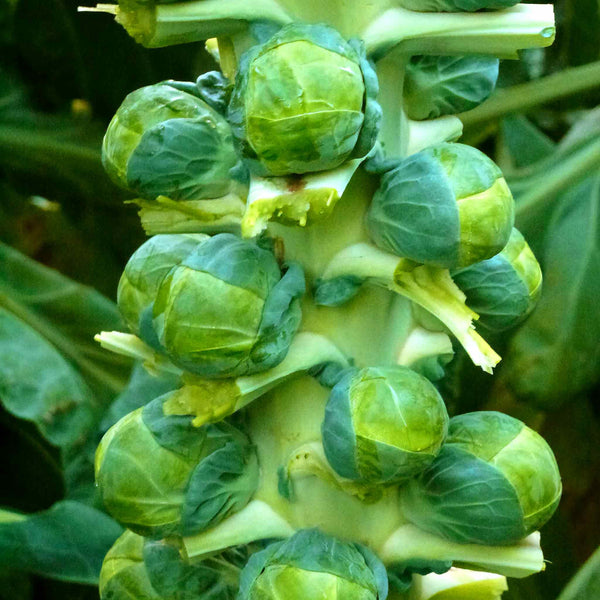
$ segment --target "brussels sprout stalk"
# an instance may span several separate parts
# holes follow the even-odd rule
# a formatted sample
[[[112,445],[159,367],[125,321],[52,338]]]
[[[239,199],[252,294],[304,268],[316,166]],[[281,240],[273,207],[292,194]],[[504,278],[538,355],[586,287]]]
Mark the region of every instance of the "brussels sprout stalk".
[[[303,444],[293,450],[287,462],[281,468],[279,474],[280,493],[288,498],[290,502],[294,502],[296,498],[294,490],[295,480],[304,477],[317,477],[334,487],[354,496],[367,503],[379,500],[384,492],[379,488],[372,488],[339,476],[330,466],[325,455],[322,443],[316,441]]]
[[[431,379],[438,379],[444,376],[443,366],[453,358],[454,352],[450,338],[446,333],[442,332],[431,331],[419,326],[414,326],[405,341],[397,358],[397,363],[421,372],[426,369],[425,375]]]
[[[480,53],[514,57],[520,48],[549,45],[554,33],[551,7],[524,5],[494,12],[511,0],[489,0],[477,13],[423,13],[393,6],[410,2],[332,0],[315,4],[299,0],[195,0],[120,0],[117,18],[143,45],[158,46],[218,37],[209,44],[222,66],[221,96],[194,92],[194,83],[162,82],[159,93],[185,99],[186,111],[171,115],[171,102],[137,112],[152,143],[162,131],[172,132],[168,145],[127,147],[114,140],[114,165],[126,184],[149,184],[150,192],[136,191],[145,228],[152,233],[210,233],[214,236],[156,236],[136,252],[122,279],[119,306],[129,327],[141,337],[104,333],[98,338],[105,347],[140,358],[154,371],[174,370],[183,386],[155,400],[107,432],[98,454],[99,486],[116,509],[163,513],[161,494],[171,501],[174,517],[148,523],[150,537],[168,536],[192,565],[228,548],[262,543],[240,575],[240,598],[276,597],[282,582],[299,597],[335,597],[331,581],[355,586],[361,598],[384,600],[388,591],[377,574],[402,563],[408,586],[420,574],[460,566],[520,577],[544,569],[538,534],[528,535],[546,521],[560,494],[558,472],[548,469],[540,484],[553,500],[536,504],[536,494],[498,466],[447,448],[451,421],[435,385],[453,351],[445,326],[487,373],[501,359],[472,328],[477,316],[447,270],[474,264],[501,251],[513,221],[513,201],[501,171],[478,151],[444,143],[461,135],[460,109],[430,120],[432,103],[410,112],[410,55]],[[408,175],[425,199],[447,194],[442,207],[454,215],[454,238],[432,260],[381,244],[390,210],[373,211],[384,178],[410,156],[434,145],[420,173]],[[491,504],[472,493],[463,503],[440,506],[428,484],[444,459],[463,478],[476,460],[483,475],[495,474],[497,483]],[[211,140],[197,114],[201,105],[221,131],[203,153],[192,154],[192,141]],[[180,174],[201,180],[204,196],[187,194]],[[148,487],[143,491],[119,471],[119,460]],[[457,541],[444,511],[459,515]],[[336,567],[330,547],[353,559]],[[197,177],[193,169],[211,165],[217,176]],[[154,458],[184,467],[153,470]],[[150,160],[174,160],[183,151],[178,170]],[[118,520],[141,531],[144,524],[121,514]],[[429,332],[421,308],[438,318]],[[487,484],[484,475],[458,490]],[[511,505],[494,502],[503,491],[510,497]],[[174,496],[169,480],[180,471]],[[305,556],[316,567],[304,574]],[[418,210],[436,212],[425,200]],[[406,199],[414,196],[404,191],[394,210]],[[485,439],[505,441],[501,432]],[[497,516],[487,529],[485,515]],[[412,596],[428,591],[416,585]],[[523,444],[533,436],[525,430]],[[501,577],[491,587],[496,594]]]
[[[324,271],[317,285],[317,291],[326,282],[333,280],[353,277],[360,281],[370,281],[376,285],[380,285],[408,298],[438,318],[453,334],[463,346],[475,364],[490,374],[500,358],[475,331],[472,324],[479,316],[466,306],[464,295],[452,280],[448,270],[419,264],[382,251],[371,245],[361,243],[347,248],[336,255]]]
[[[408,127],[409,134],[406,151],[407,156],[414,154],[434,144],[441,142],[450,142],[458,140],[461,136],[463,131],[463,125],[461,121],[458,117],[451,115],[447,115],[439,118],[422,121],[417,121],[409,120]]]

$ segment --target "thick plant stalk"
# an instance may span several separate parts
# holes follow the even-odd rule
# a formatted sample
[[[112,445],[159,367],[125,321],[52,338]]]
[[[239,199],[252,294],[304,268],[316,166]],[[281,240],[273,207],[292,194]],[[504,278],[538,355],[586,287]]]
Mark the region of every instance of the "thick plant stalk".
[[[292,22],[324,23],[338,29],[344,37],[362,37],[368,57],[375,63],[382,127],[375,146],[363,154],[349,155],[338,165],[319,172],[291,171],[278,176],[252,171],[245,205],[242,197],[193,201],[178,212],[177,203],[162,195],[156,201],[138,200],[147,233],[233,232],[245,242],[266,232],[279,267],[300,265],[307,289],[301,301],[302,322],[282,361],[266,370],[235,375],[181,375],[182,386],[162,402],[154,436],[160,439],[166,419],[173,418],[201,429],[232,416],[231,423],[242,422],[259,466],[258,481],[250,503],[201,531],[185,530],[179,541],[182,555],[193,563],[226,549],[272,538],[287,538],[302,530],[318,528],[321,533],[367,547],[388,567],[413,561],[433,562],[489,571],[505,576],[522,577],[543,569],[543,557],[536,532],[513,544],[490,546],[458,543],[415,527],[402,512],[402,485],[381,485],[375,491],[337,474],[327,460],[322,430],[327,402],[345,372],[355,368],[409,366],[423,359],[452,356],[452,344],[437,322],[429,332],[413,313],[416,304],[437,317],[465,348],[475,364],[490,373],[501,358],[473,328],[478,315],[466,306],[465,297],[445,269],[415,263],[375,248],[366,227],[366,215],[380,180],[376,168],[366,170],[363,164],[379,151],[398,161],[432,145],[458,139],[463,129],[459,119],[451,115],[427,122],[410,121],[402,105],[407,63],[412,55],[478,53],[515,58],[519,49],[551,44],[554,34],[551,5],[520,5],[506,10],[471,13],[421,13],[402,8],[392,0],[308,3],[301,0],[201,0],[159,3],[124,0],[118,8],[99,5],[96,10],[111,12],[136,40],[150,47],[218,38],[210,44],[228,78],[244,72],[244,52],[270,31]],[[104,347],[142,359],[149,370],[181,373],[176,358],[167,361],[167,335],[143,343],[139,337],[111,332],[98,337]],[[376,285],[364,285],[345,305],[321,306],[315,302],[319,281],[352,276]],[[157,296],[169,308],[164,282],[182,272],[201,271],[201,278],[222,276],[218,266],[203,272],[194,253],[178,260],[162,281]],[[249,126],[235,111],[236,91],[228,108],[232,129]],[[164,327],[166,310],[157,311],[158,300],[149,312],[151,325]],[[217,285],[233,287],[234,276],[227,271]],[[495,593],[503,589],[503,578],[487,586]],[[365,71],[363,105],[370,99]],[[319,379],[330,365],[335,365],[334,375]],[[246,325],[231,327],[238,335]]]

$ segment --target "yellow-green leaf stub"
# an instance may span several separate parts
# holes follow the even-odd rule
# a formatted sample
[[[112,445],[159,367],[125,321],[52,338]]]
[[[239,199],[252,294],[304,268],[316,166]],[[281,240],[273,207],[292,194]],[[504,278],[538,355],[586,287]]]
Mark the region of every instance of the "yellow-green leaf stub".
[[[365,156],[374,144],[379,127],[380,111],[374,100],[377,90],[376,78],[358,43],[348,43],[333,29],[324,25],[292,24],[284,28],[263,45],[252,49],[242,57],[229,110],[229,119],[246,156],[253,161],[253,169],[260,175],[289,175],[334,169],[350,158]]]
[[[398,366],[385,368],[367,368],[351,373],[334,386],[327,405],[322,429],[324,449],[328,460],[336,472],[343,477],[369,484],[401,481],[417,474],[431,463],[439,451],[447,433],[448,417],[443,400],[433,385],[424,377],[405,367]]]

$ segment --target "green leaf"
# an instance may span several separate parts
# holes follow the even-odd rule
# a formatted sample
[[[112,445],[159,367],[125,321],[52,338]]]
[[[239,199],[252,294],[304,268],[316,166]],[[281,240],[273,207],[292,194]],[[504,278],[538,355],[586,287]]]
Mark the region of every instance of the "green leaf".
[[[545,251],[542,262],[544,274],[544,287],[540,301],[532,316],[513,338],[506,356],[502,376],[519,397],[530,400],[545,408],[556,407],[572,397],[590,388],[600,377],[600,320],[595,318],[600,290],[600,176],[589,178],[568,193],[554,216],[547,234]]]
[[[512,167],[520,168],[529,166],[551,155],[556,146],[552,140],[523,115],[511,115],[503,119],[501,124],[502,140],[505,147],[504,152],[510,156]]]
[[[594,600],[600,597],[600,549],[599,547],[578,572],[564,589],[557,600]]]
[[[63,501],[54,505],[50,510],[29,516],[20,515],[6,511],[0,512],[0,570],[8,568],[34,573],[60,580],[91,584],[97,584],[103,557],[123,530],[109,516],[97,510],[73,501]]]
[[[106,401],[123,388],[128,378],[130,367],[129,360],[117,355],[106,352],[94,341],[94,335],[103,330],[122,329],[123,325],[116,305],[94,290],[70,280],[62,275],[35,262],[0,242],[0,306],[33,329],[75,366],[100,400]]]
[[[407,113],[410,118],[418,120],[435,118],[445,115],[455,114],[474,108],[484,101],[493,91],[498,75],[498,59],[486,56],[416,56],[408,63],[404,92]]]
[[[54,445],[63,446],[73,443],[81,438],[89,428],[93,420],[92,406],[93,398],[90,390],[75,369],[61,355],[58,351],[33,329],[0,307],[0,397],[3,405],[12,415],[34,422],[46,438]]]

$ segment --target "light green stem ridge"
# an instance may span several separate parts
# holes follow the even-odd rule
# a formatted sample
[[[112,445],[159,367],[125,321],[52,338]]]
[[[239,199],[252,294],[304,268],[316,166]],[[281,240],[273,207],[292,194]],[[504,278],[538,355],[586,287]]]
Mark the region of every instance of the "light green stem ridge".
[[[529,82],[498,90],[485,102],[475,109],[462,113],[460,117],[465,128],[470,127],[475,127],[492,120],[497,119],[512,113],[524,111],[555,100],[580,93],[587,90],[600,86],[600,60],[586,65],[570,68],[560,72]]]
[[[553,41],[555,32],[552,5],[536,5],[520,4],[506,10],[470,13],[420,13],[401,8],[392,8],[382,14],[367,27],[361,36],[365,42],[368,54],[378,59],[395,47],[404,54],[489,54],[504,58],[516,58],[518,49],[549,46]]]
[[[250,543],[258,540],[270,538],[284,538],[292,535],[294,530],[287,521],[278,514],[267,504],[260,500],[253,500],[244,508],[213,528],[194,536],[183,538],[183,550],[187,558],[190,559],[222,550],[229,547]]]
[[[501,359],[475,330],[472,322],[480,317],[465,305],[466,297],[451,278],[448,270],[418,264],[383,251],[369,244],[359,243],[344,249],[335,256],[321,275],[323,280],[333,279],[338,277],[353,276],[382,286],[405,297],[419,305],[440,320],[453,334],[465,349],[474,363],[479,366],[486,372],[491,373],[494,367]]]
[[[522,578],[544,570],[543,555],[540,546],[540,535],[537,531],[513,546],[485,546],[474,544],[460,544],[451,542],[432,534],[423,531],[411,524],[405,524],[398,528],[378,550],[378,554],[385,564],[394,564],[416,559],[450,561],[459,567],[490,571],[510,577]]]

